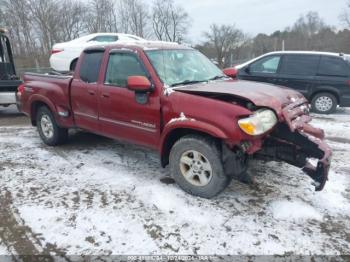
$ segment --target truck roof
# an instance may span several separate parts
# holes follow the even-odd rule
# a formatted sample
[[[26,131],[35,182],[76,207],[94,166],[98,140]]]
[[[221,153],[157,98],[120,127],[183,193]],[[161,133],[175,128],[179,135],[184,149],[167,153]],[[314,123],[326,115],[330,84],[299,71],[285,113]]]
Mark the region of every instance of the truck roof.
[[[124,42],[117,44],[107,44],[103,46],[94,46],[86,48],[85,51],[88,50],[97,50],[106,49],[110,50],[115,49],[125,49],[142,50],[146,51],[149,50],[153,50],[174,49],[193,49],[190,47],[185,45],[181,45],[177,43],[173,42],[157,41],[133,41],[129,42]]]

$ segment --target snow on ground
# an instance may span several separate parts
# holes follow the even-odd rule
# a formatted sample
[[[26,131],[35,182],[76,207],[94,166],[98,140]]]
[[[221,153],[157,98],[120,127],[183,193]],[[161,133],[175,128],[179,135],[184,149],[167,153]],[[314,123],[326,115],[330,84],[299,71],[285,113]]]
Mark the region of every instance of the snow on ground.
[[[348,136],[350,124],[350,110],[341,110],[338,114],[327,116],[316,116],[314,124],[326,130],[328,141],[335,152],[329,180],[324,191],[314,192],[311,180],[298,169],[283,163],[252,163],[260,188],[254,189],[235,181],[219,196],[211,200],[196,198],[183,192],[177,185],[161,183],[160,179],[169,174],[169,170],[160,168],[157,152],[84,133],[73,134],[69,144],[53,149],[42,144],[35,129],[28,126],[18,126],[0,127],[0,196],[9,207],[7,217],[17,227],[25,227],[25,235],[35,244],[25,243],[36,252],[42,250],[53,253],[96,255],[109,254],[276,254],[320,254],[327,255],[350,254],[350,164],[348,160],[350,152],[350,140]],[[9,241],[5,244],[14,248],[19,253],[21,246]]]
[[[6,247],[3,243],[0,242],[0,256],[9,255],[8,251]]]

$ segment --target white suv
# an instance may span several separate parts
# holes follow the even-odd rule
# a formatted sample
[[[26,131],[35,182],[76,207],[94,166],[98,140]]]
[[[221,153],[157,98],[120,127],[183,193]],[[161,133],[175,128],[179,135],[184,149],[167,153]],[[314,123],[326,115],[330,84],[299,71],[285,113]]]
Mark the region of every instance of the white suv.
[[[51,68],[57,71],[62,72],[74,71],[77,60],[81,53],[86,47],[99,45],[114,44],[117,42],[125,42],[146,41],[145,39],[138,37],[134,35],[127,34],[113,33],[96,33],[92,34],[78,38],[68,42],[60,43],[54,45],[51,52],[50,63]]]

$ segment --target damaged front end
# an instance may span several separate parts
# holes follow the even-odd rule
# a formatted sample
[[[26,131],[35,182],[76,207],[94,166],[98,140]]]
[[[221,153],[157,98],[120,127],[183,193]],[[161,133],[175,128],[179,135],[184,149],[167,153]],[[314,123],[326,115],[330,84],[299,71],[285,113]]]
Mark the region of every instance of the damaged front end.
[[[309,176],[314,180],[315,191],[320,191],[324,188],[325,184],[328,179],[328,174],[330,166],[332,152],[330,148],[324,141],[324,130],[313,127],[309,123],[312,119],[309,115],[309,107],[306,98],[299,98],[282,109],[282,115],[285,122],[280,122],[264,141],[262,148],[255,155],[256,159],[283,161],[300,168]],[[312,163],[313,158],[318,163]]]

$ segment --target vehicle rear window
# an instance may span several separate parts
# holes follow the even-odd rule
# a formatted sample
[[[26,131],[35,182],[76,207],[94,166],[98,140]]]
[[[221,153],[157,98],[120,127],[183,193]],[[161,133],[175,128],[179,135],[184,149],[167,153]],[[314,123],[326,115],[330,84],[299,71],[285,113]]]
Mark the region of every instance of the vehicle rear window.
[[[138,58],[135,54],[127,53],[121,52],[123,53],[111,53],[108,63],[105,80],[105,84],[112,85],[120,87],[127,87],[127,80],[129,76],[143,76],[147,77],[146,71]]]
[[[350,68],[348,64],[343,60],[343,58],[338,57],[322,56],[321,59],[319,68],[318,73],[319,75],[330,76],[349,76],[350,74]]]
[[[80,69],[80,79],[88,83],[93,83],[97,82],[99,74],[101,64],[103,55],[105,53],[102,51],[94,51],[92,52],[85,52],[82,63]]]
[[[107,35],[103,36],[98,36],[94,38],[91,40],[89,41],[102,42],[116,42],[118,40],[118,36],[112,36]]]
[[[317,55],[285,55],[282,62],[280,70],[280,74],[294,75],[313,76],[316,74],[317,68],[319,62],[319,58],[321,58]]]

